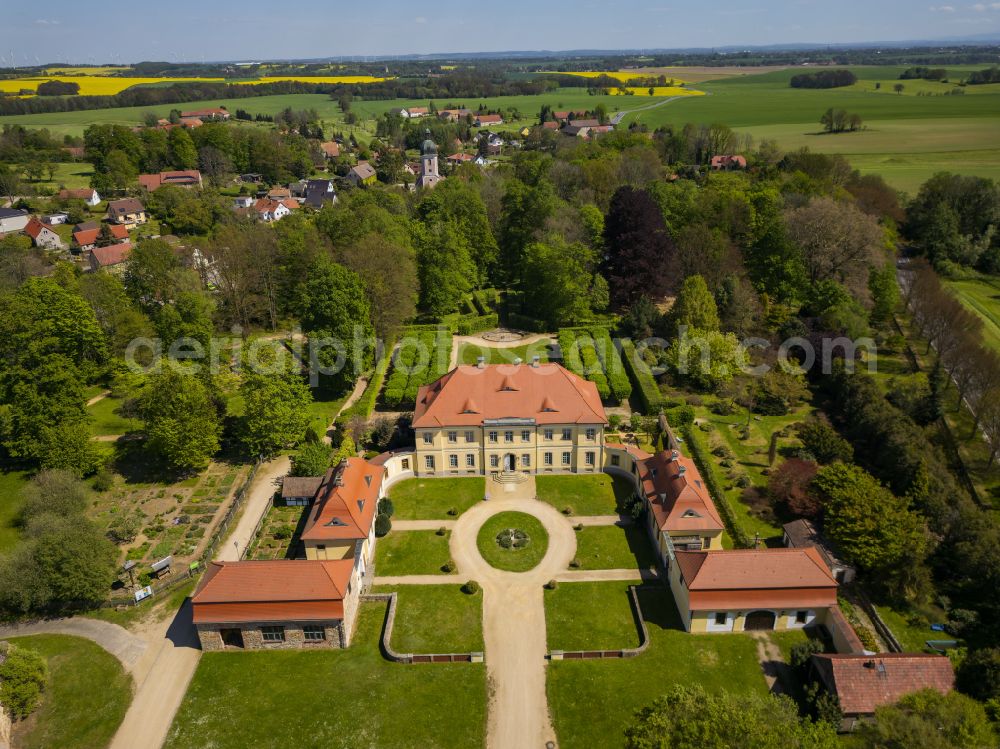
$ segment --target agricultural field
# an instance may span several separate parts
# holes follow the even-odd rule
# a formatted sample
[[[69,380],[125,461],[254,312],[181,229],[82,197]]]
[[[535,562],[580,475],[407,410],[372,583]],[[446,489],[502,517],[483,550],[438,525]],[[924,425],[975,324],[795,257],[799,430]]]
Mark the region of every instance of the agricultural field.
[[[724,123],[757,139],[773,139],[786,151],[808,146],[813,151],[842,154],[864,173],[880,173],[895,187],[913,193],[923,181],[941,169],[996,178],[1000,176],[1000,85],[966,86],[962,96],[941,95],[956,87],[950,84],[933,84],[923,81],[897,81],[903,67],[850,67],[860,80],[852,86],[829,90],[792,89],[788,80],[801,69],[789,69],[698,83],[710,96],[684,98],[656,108],[642,110],[626,116],[623,125],[638,119],[651,128],[688,123]],[[853,133],[823,134],[819,122],[819,116],[830,106],[863,116],[865,129]],[[949,69],[949,79],[956,82],[982,65]],[[891,92],[895,82],[904,83],[903,95]]]
[[[224,80],[220,78],[139,78],[102,75],[60,75],[51,77],[37,76],[0,80],[0,92],[16,94],[26,90],[35,92],[40,84],[53,80],[65,83],[75,83],[79,85],[79,94],[83,96],[112,96],[135,86],[156,84],[160,85],[165,84],[189,82],[220,82]]]
[[[975,279],[947,280],[943,281],[958,297],[965,306],[980,316],[983,322],[983,341],[1000,354],[1000,278],[983,275]]]

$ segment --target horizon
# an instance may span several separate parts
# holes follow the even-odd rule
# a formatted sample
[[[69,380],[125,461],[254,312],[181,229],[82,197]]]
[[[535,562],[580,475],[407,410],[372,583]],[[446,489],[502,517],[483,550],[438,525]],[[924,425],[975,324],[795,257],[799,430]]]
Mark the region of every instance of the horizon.
[[[416,10],[398,0],[387,0],[384,11],[372,16],[363,8],[345,7],[333,14],[317,0],[305,0],[294,16],[272,17],[266,2],[248,0],[236,18],[226,9],[183,0],[168,7],[144,7],[141,17],[133,17],[123,2],[107,3],[107,13],[81,14],[67,0],[55,0],[42,11],[26,6],[7,10],[6,34],[0,41],[0,64],[27,68],[55,62],[92,64],[158,61],[193,63],[261,61],[297,61],[354,58],[387,59],[416,56],[432,58],[474,54],[480,56],[534,53],[547,56],[570,52],[615,53],[773,47],[812,48],[914,43],[989,44],[1000,31],[1000,1],[926,6],[916,10],[901,0],[890,0],[875,7],[855,0],[831,9],[811,0],[785,4],[763,2],[747,9],[734,0],[724,0],[706,14],[689,0],[630,8],[619,2],[612,8],[593,2],[582,5],[571,19],[557,8],[539,8],[517,0],[499,15],[488,7],[465,7],[453,2],[435,5],[433,10]],[[110,30],[120,36],[114,54],[94,53],[91,39]],[[367,30],[367,34],[341,34],[344,28]],[[482,45],[483,30],[488,28],[491,45]],[[61,54],[38,54],[56,46]],[[159,39],[181,40],[172,45]],[[229,33],[220,39],[220,26]],[[109,28],[108,16],[118,21]],[[526,27],[524,18],[537,20]],[[159,38],[149,39],[151,29]]]

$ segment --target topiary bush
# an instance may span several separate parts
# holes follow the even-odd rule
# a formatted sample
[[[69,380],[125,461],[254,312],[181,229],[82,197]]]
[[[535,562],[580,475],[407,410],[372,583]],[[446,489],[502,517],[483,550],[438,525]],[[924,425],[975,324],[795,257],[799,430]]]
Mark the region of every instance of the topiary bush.
[[[480,591],[480,585],[475,580],[471,580],[464,583],[461,587],[461,591],[468,595],[474,595]]]
[[[455,572],[457,568],[455,562],[450,560],[440,567],[441,571],[445,573],[450,574]]]
[[[442,526],[438,528],[435,532],[437,536],[445,536],[447,532],[446,528]]]
[[[544,588],[550,590],[556,590],[558,586],[558,581],[554,579],[550,579],[547,583],[544,584]]]
[[[381,513],[377,515],[375,522],[375,533],[377,537],[383,537],[391,531],[391,519],[389,515]]]
[[[379,501],[378,508],[378,514],[384,514],[390,517],[394,515],[394,505],[392,501],[388,496]]]

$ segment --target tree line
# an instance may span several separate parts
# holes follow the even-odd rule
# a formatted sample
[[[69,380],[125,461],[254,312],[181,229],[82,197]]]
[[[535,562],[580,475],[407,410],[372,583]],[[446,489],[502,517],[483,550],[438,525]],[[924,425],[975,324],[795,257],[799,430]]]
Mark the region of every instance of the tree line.
[[[857,82],[857,76],[849,70],[842,69],[836,70],[824,70],[808,73],[796,74],[790,78],[790,86],[794,88],[821,89],[828,89],[849,86]]]

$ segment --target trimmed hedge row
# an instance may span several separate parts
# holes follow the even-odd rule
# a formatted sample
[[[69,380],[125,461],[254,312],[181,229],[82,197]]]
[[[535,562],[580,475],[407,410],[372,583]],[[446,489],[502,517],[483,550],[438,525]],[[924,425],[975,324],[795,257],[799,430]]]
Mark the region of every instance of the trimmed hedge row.
[[[548,332],[548,326],[545,322],[519,313],[511,312],[507,314],[507,323],[509,327],[527,332],[540,333]]]
[[[607,328],[597,327],[590,330],[598,352],[601,357],[604,371],[611,393],[620,403],[625,403],[632,393],[632,385],[626,372],[618,349],[615,345]]]
[[[453,332],[459,335],[468,335],[494,329],[499,327],[499,317],[495,312],[490,314],[480,315],[476,314],[463,316],[457,320]]]
[[[593,339],[588,336],[581,336],[576,339],[574,348],[578,347],[583,363],[584,376],[596,385],[602,401],[610,400],[611,392],[607,378],[603,371],[602,363],[594,345]]]
[[[472,292],[472,302],[480,315],[487,315],[493,313],[499,303],[499,292],[495,289],[483,289]]]
[[[648,366],[639,356],[632,341],[624,338],[621,343],[624,367],[634,387],[638,391],[638,395],[646,415],[656,415],[665,403],[657,383]]]
[[[385,379],[391,360],[391,355],[395,344],[389,344],[386,348],[381,359],[377,363],[375,369],[363,394],[351,407],[342,412],[338,421],[348,422],[355,417],[360,417],[367,421],[371,418],[378,397]]]
[[[750,548],[752,543],[748,535],[737,522],[725,494],[716,477],[713,467],[700,442],[700,438],[692,424],[682,426],[684,438],[689,448],[692,458],[696,464],[714,502],[722,517],[727,530],[735,545],[742,548]]]
[[[437,326],[433,331],[425,330],[426,326],[415,327],[405,329],[399,349],[393,359],[393,370],[386,384],[383,396],[383,402],[390,407],[415,404],[418,389],[423,385],[431,383],[448,372],[452,342],[452,335],[446,326]],[[424,360],[424,355],[429,355],[429,360]]]

